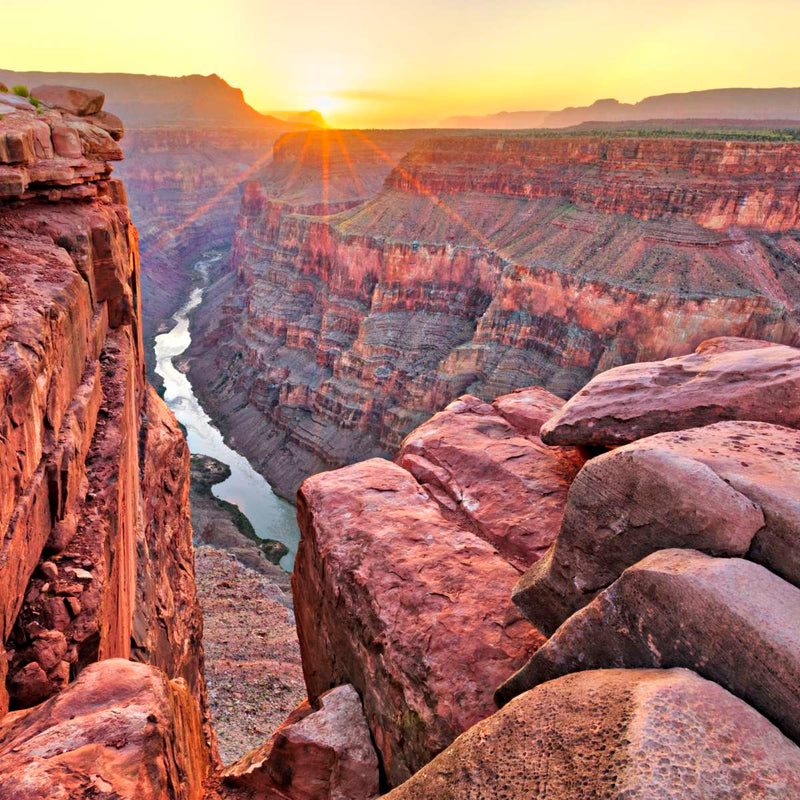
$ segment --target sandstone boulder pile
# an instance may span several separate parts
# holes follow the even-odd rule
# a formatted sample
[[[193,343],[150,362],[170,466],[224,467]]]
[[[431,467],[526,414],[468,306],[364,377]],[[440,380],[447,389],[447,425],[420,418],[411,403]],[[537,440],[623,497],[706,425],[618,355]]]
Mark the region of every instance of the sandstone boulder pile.
[[[585,422],[587,433],[550,448],[542,442],[585,403],[580,394],[566,405],[530,389],[487,403],[465,395],[407,436],[395,465],[378,459],[307,479],[299,495],[302,539],[293,583],[304,666],[311,697],[348,680],[358,688],[389,786],[416,772],[391,798],[547,797],[784,797],[800,786],[800,647],[795,620],[800,616],[800,513],[800,433],[792,424],[800,410],[800,393],[792,375],[800,350],[725,338],[702,344],[695,356],[610,371],[608,409]],[[529,663],[495,687],[499,713],[485,703],[491,677],[515,661],[520,648],[529,651]],[[508,612],[508,568],[523,568],[532,562],[510,593],[532,628]],[[600,435],[610,419],[616,427],[613,436]],[[712,408],[704,399],[710,391],[720,401]],[[518,632],[514,651],[509,649],[511,630]],[[513,549],[534,540],[538,546]]]

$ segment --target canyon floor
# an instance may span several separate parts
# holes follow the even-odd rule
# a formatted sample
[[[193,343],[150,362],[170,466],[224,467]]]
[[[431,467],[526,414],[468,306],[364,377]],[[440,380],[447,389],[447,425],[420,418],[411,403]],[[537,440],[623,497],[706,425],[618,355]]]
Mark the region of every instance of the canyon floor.
[[[205,672],[213,722],[218,737],[221,760],[225,764],[232,763],[247,752],[261,745],[305,697],[299,648],[290,598],[269,578],[244,566],[228,552],[202,545],[196,549],[196,575],[198,595],[204,617]]]

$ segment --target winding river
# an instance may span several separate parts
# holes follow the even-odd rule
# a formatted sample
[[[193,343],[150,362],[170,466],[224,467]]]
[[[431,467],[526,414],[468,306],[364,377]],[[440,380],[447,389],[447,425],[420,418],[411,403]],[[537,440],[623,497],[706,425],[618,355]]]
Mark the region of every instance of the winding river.
[[[260,538],[277,540],[289,547],[289,552],[281,561],[281,566],[288,571],[292,569],[299,539],[294,507],[274,493],[270,485],[252,466],[246,458],[228,446],[195,395],[189,377],[176,368],[173,360],[184,353],[190,345],[189,314],[201,306],[208,281],[208,269],[213,259],[200,260],[195,268],[201,279],[201,284],[193,289],[187,302],[173,317],[175,324],[171,330],[155,337],[156,373],[163,378],[165,390],[164,399],[177,418],[186,429],[189,448],[192,453],[208,455],[230,466],[231,474],[227,480],[214,486],[212,490],[217,497],[237,505],[248,518]]]

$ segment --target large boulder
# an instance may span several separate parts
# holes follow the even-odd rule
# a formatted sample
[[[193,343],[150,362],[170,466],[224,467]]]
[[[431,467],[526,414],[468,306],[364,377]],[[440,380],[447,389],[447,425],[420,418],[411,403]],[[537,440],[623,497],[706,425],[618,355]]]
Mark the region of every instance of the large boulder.
[[[223,771],[223,779],[226,783],[270,797],[274,793],[289,800],[371,800],[379,795],[379,779],[378,762],[358,694],[352,686],[346,684],[320,696],[315,708],[307,700],[297,708],[264,746],[246,755],[236,763]]]
[[[493,688],[511,674],[543,640],[514,607],[509,596],[519,573],[485,541],[448,519],[408,472],[389,461],[374,459],[349,467],[306,479],[298,495],[298,518],[302,534],[292,581],[297,625],[307,686],[312,701],[334,686],[351,682],[361,695],[367,719],[390,785],[402,783],[461,733],[494,711]]]
[[[758,422],[726,422],[695,429],[661,434],[634,442],[589,461],[572,485],[561,529],[551,550],[527,572],[515,588],[513,597],[526,616],[544,632],[550,634],[574,611],[582,607],[627,568],[655,550],[672,547],[688,547],[717,555],[744,556],[764,564],[790,581],[800,583],[800,431]]]
[[[542,439],[548,444],[613,446],[623,444],[663,431],[686,429],[726,420],[753,420],[800,428],[800,349],[759,341],[723,337],[703,342],[693,354],[657,362],[631,364],[615,368],[596,376],[541,428]]]
[[[73,800],[77,798],[112,797],[122,800],[154,800],[159,797],[192,800],[203,797],[203,782],[209,770],[209,750],[203,734],[200,706],[182,679],[170,680],[154,667],[118,659],[91,664],[68,689],[37,707],[9,714],[0,721],[0,798],[18,800]]]
[[[536,685],[575,671],[609,667],[687,667],[716,682],[752,705],[798,742],[800,736],[800,590],[759,565],[737,558],[715,558],[692,550],[663,550],[645,559],[627,571],[588,606],[571,617],[531,659],[529,663],[497,691],[500,703]]]
[[[497,548],[500,553],[518,568],[525,569],[541,557],[553,541],[560,526],[569,487],[585,460],[576,448],[554,448],[545,446],[534,432],[530,412],[538,407],[518,396],[499,405],[523,427],[524,433],[517,430],[495,407],[467,394],[456,400],[410,434],[402,444],[396,460],[406,469],[447,508],[458,511],[479,536]]]
[[[105,98],[104,92],[94,90],[60,85],[41,85],[32,89],[30,93],[31,97],[52,108],[56,108],[78,116],[88,116],[101,112]]]
[[[722,798],[788,798],[800,794],[800,749],[753,709],[717,685],[684,669],[664,670],[609,670],[585,672],[554,680],[522,695],[495,715],[474,727],[401,787],[390,793],[386,800],[573,800],[577,798],[610,798],[718,800]]]

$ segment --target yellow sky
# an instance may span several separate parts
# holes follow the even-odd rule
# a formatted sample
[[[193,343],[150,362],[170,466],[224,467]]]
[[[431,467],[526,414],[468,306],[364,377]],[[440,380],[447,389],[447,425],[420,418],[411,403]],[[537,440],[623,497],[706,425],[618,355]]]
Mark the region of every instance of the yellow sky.
[[[797,41],[800,24],[800,0],[560,0],[224,0],[106,0],[3,0],[0,67],[20,70],[119,71],[171,75],[215,73],[244,90],[247,100],[259,110],[320,107],[333,124],[343,126],[388,126],[434,124],[451,115],[583,105],[605,96],[632,102],[650,94],[734,86],[800,86],[800,58]]]

